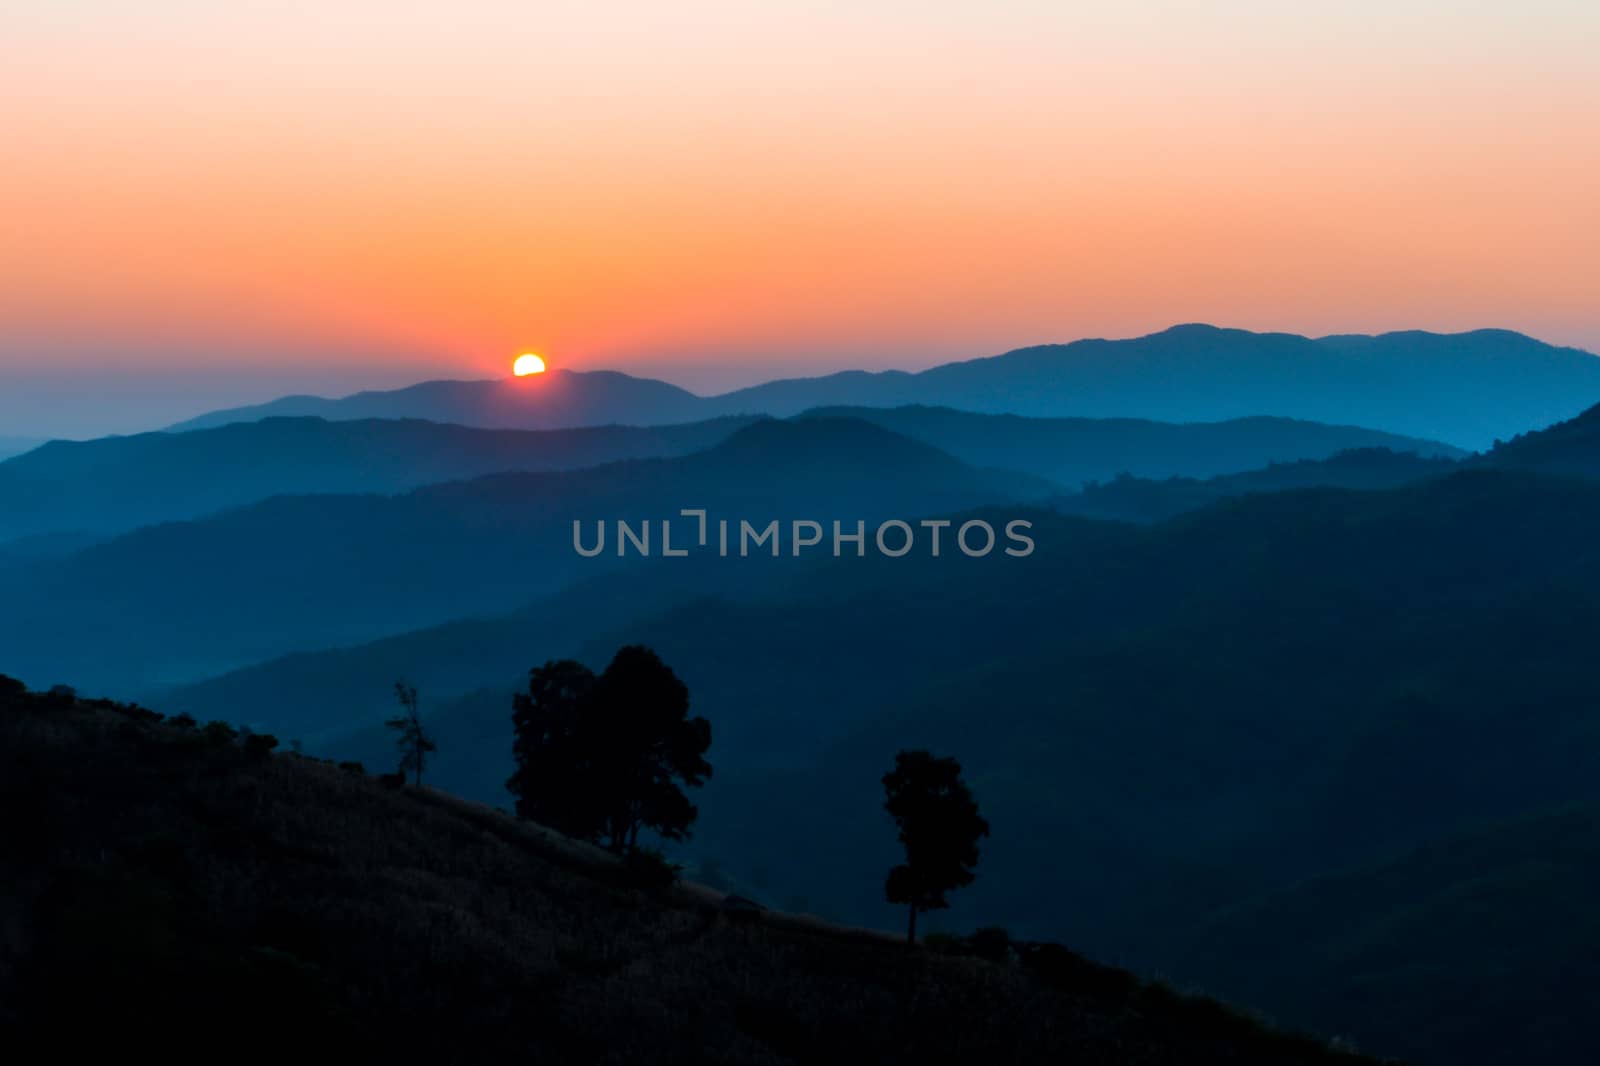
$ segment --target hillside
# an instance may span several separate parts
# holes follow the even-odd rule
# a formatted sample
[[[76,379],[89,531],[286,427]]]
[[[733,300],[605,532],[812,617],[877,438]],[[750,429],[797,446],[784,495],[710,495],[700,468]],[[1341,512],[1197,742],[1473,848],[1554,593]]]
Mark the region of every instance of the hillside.
[[[1142,419],[1034,418],[1000,414],[985,415],[951,409],[910,406],[893,408],[846,407],[814,409],[797,417],[846,417],[870,422],[901,435],[925,442],[973,465],[1026,471],[1074,489],[1086,482],[1104,480],[1118,476],[1200,478],[1249,471],[1275,463],[1324,460],[1350,450],[1383,449],[1425,457],[1462,458],[1464,453],[1445,444],[1350,426],[1338,426],[1273,417],[1241,418],[1211,423],[1160,423]]]
[[[765,420],[747,426],[713,448],[678,458],[628,461],[574,471],[499,475],[427,487],[397,496],[345,495],[279,497],[203,519],[144,528],[62,557],[0,568],[0,599],[11,605],[0,617],[0,669],[42,685],[70,676],[99,691],[128,692],[140,686],[198,678],[292,651],[359,642],[453,619],[509,611],[574,583],[640,560],[619,558],[614,531],[606,553],[581,558],[573,548],[573,523],[660,522],[688,507],[707,508],[712,519],[854,521],[918,516],[1055,493],[1055,485],[1027,475],[974,469],[934,449],[868,424],[842,419],[814,419],[795,423]]]
[[[644,428],[614,426],[548,431],[487,430],[415,420],[368,419],[334,422],[312,417],[272,417],[186,433],[151,433],[81,442],[56,441],[0,464],[0,540],[64,530],[110,534],[152,524],[193,518],[279,495],[374,493],[397,493],[426,484],[474,478],[496,473],[572,469],[629,459],[676,456],[710,447],[752,421],[732,418],[692,424]]]
[[[493,812],[427,790],[386,788],[349,770],[291,755],[255,753],[218,733],[158,724],[149,713],[0,691],[0,814],[7,846],[0,854],[0,924],[11,931],[0,959],[0,1024],[17,1047],[44,1040],[62,1058],[157,1047],[164,1061],[213,1061],[222,1041],[243,1061],[277,1061],[296,1052],[377,1061],[478,1063],[524,1061],[757,1063],[966,1062],[1333,1064],[1365,1061],[1307,1039],[1277,1034],[1240,1015],[1055,951],[1029,951],[1009,964],[935,952],[777,914],[733,921],[706,889],[643,889],[606,858]]]
[[[1600,481],[1600,404],[1570,419],[1544,429],[1519,434],[1508,441],[1496,441],[1493,449],[1475,459],[1481,465],[1509,469],[1535,470]]]
[[[1600,1037],[1591,1023],[1594,990],[1600,983],[1600,917],[1594,905],[1600,894],[1600,808],[1584,805],[1478,826],[1378,864],[1317,879],[1225,911],[1197,936],[1184,969],[1217,975],[1211,985],[1309,1025],[1330,1021],[1367,1046],[1379,1046],[1415,1061],[1600,1062]]]
[[[711,397],[699,397],[667,384],[611,374],[554,371],[534,378],[483,382],[430,382],[393,392],[365,393],[334,400],[302,396],[206,415],[173,428],[189,429],[278,415],[314,415],[331,419],[409,417],[490,427],[545,428],[613,423],[646,424],[693,421],[724,415],[766,414],[787,417],[816,407],[920,405],[1040,417],[1137,418],[1179,423],[1214,422],[1266,414],[1338,425],[1358,425],[1471,449],[1572,416],[1600,399],[1600,358],[1500,329],[1445,335],[1417,331],[1322,338],[1187,325],[1138,338],[1043,345],[910,373],[852,371],[815,378],[776,381]]]
[[[24,453],[40,445],[42,441],[30,438],[8,437],[0,437],[0,460]]]
[[[880,561],[863,567],[820,564],[782,591],[727,592],[627,622],[625,610],[587,635],[578,657],[600,663],[622,642],[655,647],[695,692],[695,708],[715,722],[718,775],[702,799],[702,826],[686,854],[712,859],[742,883],[841,920],[878,925],[893,919],[876,894],[877,844],[859,817],[891,752],[914,745],[960,756],[994,829],[983,879],[939,919],[955,930],[994,920],[1025,936],[1065,940],[1104,957],[1210,988],[1232,971],[1202,967],[1181,945],[1229,907],[1438,839],[1482,819],[1527,816],[1556,804],[1599,801],[1600,736],[1591,725],[1587,651],[1600,636],[1600,489],[1574,481],[1474,470],[1383,492],[1319,490],[1242,496],[1145,529],[1038,514],[1030,559]],[[451,690],[442,672],[429,704],[450,747],[436,764],[442,781],[495,801],[507,770],[509,694],[523,669],[570,650],[577,632],[506,644],[476,685]],[[270,714],[273,701],[339,716],[309,682],[277,689],[270,667],[209,690]],[[388,759],[372,708],[335,749],[343,756]],[[430,671],[453,653],[420,639],[403,650]],[[1445,1025],[1448,1019],[1396,1014],[1394,1026]],[[372,689],[402,657],[369,667]],[[1530,902],[1559,887],[1528,884]],[[1494,1057],[1424,1060],[1490,1065]],[[1327,1020],[1285,1014],[1299,1025]]]
[[[1326,459],[1271,463],[1266,468],[1204,479],[1187,478],[1149,479],[1121,475],[1106,482],[1086,484],[1080,493],[1056,499],[1051,505],[1064,513],[1101,519],[1147,523],[1164,520],[1237,495],[1315,488],[1388,489],[1458,470],[1460,465],[1451,458],[1421,456],[1413,452],[1398,453],[1382,447],[1342,451]]]

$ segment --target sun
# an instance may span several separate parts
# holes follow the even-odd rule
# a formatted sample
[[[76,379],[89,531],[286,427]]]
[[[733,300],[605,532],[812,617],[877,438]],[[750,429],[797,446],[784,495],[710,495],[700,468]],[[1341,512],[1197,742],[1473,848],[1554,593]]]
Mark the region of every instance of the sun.
[[[543,373],[546,369],[545,361],[538,355],[531,353],[525,353],[518,356],[513,362],[513,372],[516,377],[523,377]]]

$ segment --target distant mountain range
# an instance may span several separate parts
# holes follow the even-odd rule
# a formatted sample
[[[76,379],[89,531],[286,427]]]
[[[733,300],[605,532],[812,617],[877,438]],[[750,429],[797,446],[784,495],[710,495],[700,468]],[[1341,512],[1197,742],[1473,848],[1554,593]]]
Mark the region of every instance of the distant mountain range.
[[[1573,1062],[1583,1027],[1551,1027],[1540,1018],[1572,1017],[1562,980],[1600,944],[1600,930],[1560,918],[1583,913],[1593,872],[1592,842],[1569,854],[1542,812],[1600,800],[1586,652],[1600,638],[1600,465],[1586,457],[1594,412],[1460,464],[1370,451],[1225,480],[1250,495],[1220,494],[1197,510],[1146,528],[1035,512],[1039,556],[1028,561],[943,559],[840,565],[830,559],[776,579],[727,569],[721,582],[703,572],[616,571],[499,618],[455,623],[359,647],[290,657],[172,693],[164,706],[196,713],[221,704],[261,727],[314,738],[319,750],[371,760],[388,759],[392,743],[381,728],[389,678],[422,677],[443,746],[434,771],[445,786],[500,803],[508,768],[508,695],[529,665],[568,655],[601,662],[621,642],[656,647],[689,684],[697,711],[716,722],[717,780],[707,789],[691,854],[711,859],[741,882],[779,891],[827,915],[872,925],[889,919],[871,876],[883,843],[853,812],[874,801],[878,766],[898,745],[959,753],[994,824],[985,855],[995,877],[975,885],[947,920],[1001,922],[1022,935],[1060,937],[1103,955],[1268,1005],[1284,1021],[1327,1029],[1426,1061],[1495,1064],[1518,1038],[1474,1038],[1482,1018],[1525,1036],[1522,1062]],[[1514,828],[1482,846],[1503,851],[1477,880],[1467,860],[1404,857],[1492,818],[1535,819],[1526,824],[1543,842],[1517,851]],[[1370,480],[1380,491],[1296,487],[1320,476]],[[1480,966],[1469,948],[1472,927],[1492,931]],[[1475,896],[1496,901],[1492,914],[1473,917]],[[1404,951],[1385,953],[1388,930],[1404,937]],[[1543,989],[1538,1002],[1519,1000],[1519,987]],[[812,798],[798,809],[789,797],[803,785]],[[1471,972],[1472,997],[1452,973]],[[1282,947],[1313,945],[1310,960]]]
[[[608,372],[555,371],[529,378],[494,381],[425,383],[392,392],[365,392],[341,399],[290,396],[261,406],[218,411],[172,427],[185,430],[277,415],[311,415],[337,419],[410,417],[496,428],[546,429],[610,423],[659,424],[749,414],[787,416],[825,406],[894,407],[915,404],[1042,417],[1134,417],[1173,422],[1216,421],[1263,414],[1374,428],[1473,449],[1571,416],[1600,400],[1600,358],[1580,350],[1553,346],[1513,332],[1496,329],[1446,335],[1418,331],[1317,338],[1188,324],[1132,340],[1091,340],[1026,348],[988,358],[945,364],[919,373],[850,371],[822,377],[776,381],[716,396],[700,397],[669,384]]]
[[[291,417],[311,416],[337,420],[414,418],[486,428],[555,429],[607,425],[654,425],[695,421],[715,417],[702,398],[670,384],[608,371],[577,372],[559,369],[536,376],[478,381],[431,381],[392,391],[366,391],[335,400],[303,395],[283,397],[265,404],[217,411],[169,427],[178,432],[276,416]],[[754,409],[744,413],[764,413]]]
[[[1151,522],[1164,520],[1235,496],[1309,488],[1390,489],[1459,469],[1461,464],[1449,458],[1421,456],[1412,452],[1396,452],[1382,447],[1346,450],[1326,459],[1275,463],[1260,469],[1203,479],[1176,477],[1162,480],[1125,476],[1085,486],[1082,492],[1052,500],[1052,506],[1063,513],[1116,521]]]
[[[319,417],[273,417],[201,430],[111,437],[85,442],[54,442],[0,464],[0,543],[45,533],[110,534],[160,522],[194,518],[277,495],[399,492],[429,484],[507,472],[573,469],[626,459],[671,457],[709,448],[761,416],[730,416],[699,423],[653,427],[605,426],[548,431],[490,430],[411,419],[328,421]],[[839,408],[808,412],[805,417],[856,418],[940,449],[973,466],[1011,469],[1053,480],[1066,489],[1124,472],[1148,476],[1203,476],[1247,470],[1271,462],[1319,459],[1350,448],[1382,447],[1425,455],[1460,454],[1446,445],[1351,427],[1337,427],[1277,418],[1255,418],[1208,424],[1174,425],[1137,420],[1033,419],[918,407],[897,409]]]
[[[424,485],[501,473],[572,469],[634,458],[672,457],[711,447],[755,419],[733,418],[659,427],[605,426],[555,431],[488,430],[412,419],[367,419],[331,422],[318,417],[272,417],[186,433],[149,433],[79,442],[55,441],[0,464],[0,540],[56,531],[117,532],[159,522],[187,519],[281,495],[400,492]]]
[[[1463,458],[1467,453],[1444,443],[1367,429],[1274,417],[1247,417],[1218,422],[1168,423],[1137,419],[1046,418],[974,413],[951,409],[914,406],[891,408],[852,407],[818,408],[796,417],[846,417],[871,422],[891,431],[933,445],[973,465],[1013,469],[1046,477],[1069,489],[1122,474],[1146,477],[1205,477],[1246,472],[1268,464],[1327,459],[1345,450],[1381,449],[1428,458]]]
[[[564,472],[502,474],[426,487],[401,495],[280,496],[203,519],[151,526],[61,557],[0,566],[0,670],[27,679],[75,677],[85,683],[127,692],[131,683],[202,676],[292,650],[354,642],[469,615],[508,610],[549,592],[623,564],[612,539],[602,556],[584,559],[574,552],[572,522],[658,521],[691,507],[708,508],[714,516],[755,521],[909,519],[1011,500],[1042,499],[1059,490],[1052,483],[1026,474],[977,469],[926,445],[857,420],[819,418],[794,421],[764,420],[746,426],[710,449],[678,458],[635,460]]]

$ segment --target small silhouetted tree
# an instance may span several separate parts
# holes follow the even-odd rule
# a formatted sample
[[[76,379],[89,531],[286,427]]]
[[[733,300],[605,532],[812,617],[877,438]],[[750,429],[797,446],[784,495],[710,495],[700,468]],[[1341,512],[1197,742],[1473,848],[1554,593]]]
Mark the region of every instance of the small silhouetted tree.
[[[710,723],[703,717],[689,717],[688,689],[652,650],[638,645],[621,648],[599,677],[572,660],[551,662],[530,672],[529,691],[516,697],[513,706],[517,770],[507,785],[517,798],[517,813],[578,838],[602,842],[617,853],[635,850],[640,830],[650,828],[666,839],[685,839],[698,812],[683,790],[703,785],[713,770],[705,758],[711,739]]]
[[[386,727],[397,731],[397,745],[401,753],[399,771],[402,781],[408,772],[414,774],[416,785],[421,786],[426,756],[437,750],[437,745],[425,730],[419,714],[419,699],[417,689],[403,681],[396,681],[394,690],[402,711],[400,715],[386,721]]]
[[[975,877],[979,839],[988,835],[989,825],[979,814],[977,804],[961,776],[961,767],[954,758],[936,758],[926,751],[903,751],[897,754],[894,769],[882,778],[886,794],[885,808],[896,823],[907,861],[890,869],[885,885],[888,902],[909,905],[908,943],[915,943],[918,913],[947,907],[946,893],[971,883]]]

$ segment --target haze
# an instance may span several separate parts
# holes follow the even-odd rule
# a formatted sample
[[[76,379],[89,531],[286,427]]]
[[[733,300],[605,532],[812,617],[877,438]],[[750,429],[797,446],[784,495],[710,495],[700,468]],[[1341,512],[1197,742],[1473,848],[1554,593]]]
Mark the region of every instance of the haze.
[[[1600,8],[1574,2],[1270,4],[692,4],[348,3],[32,2],[0,12],[0,201],[0,435],[79,435],[153,427],[208,408],[296,391],[340,392],[436,377],[499,377],[518,351],[546,352],[554,367],[626,369],[712,392],[775,376],[860,366],[913,368],[1043,341],[1140,334],[1185,320],[1308,333],[1500,327],[1600,350],[1600,216],[1592,192],[1600,157]]]

